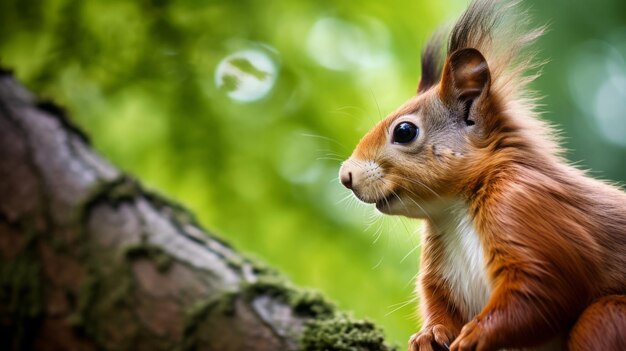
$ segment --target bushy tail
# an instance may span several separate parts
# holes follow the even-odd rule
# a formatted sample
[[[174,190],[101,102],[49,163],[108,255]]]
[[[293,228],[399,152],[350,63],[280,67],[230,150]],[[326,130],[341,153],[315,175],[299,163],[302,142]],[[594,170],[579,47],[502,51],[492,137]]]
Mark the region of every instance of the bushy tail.
[[[574,326],[570,333],[567,343],[567,351],[626,351],[626,296],[622,295],[611,295],[599,299],[587,307]]]

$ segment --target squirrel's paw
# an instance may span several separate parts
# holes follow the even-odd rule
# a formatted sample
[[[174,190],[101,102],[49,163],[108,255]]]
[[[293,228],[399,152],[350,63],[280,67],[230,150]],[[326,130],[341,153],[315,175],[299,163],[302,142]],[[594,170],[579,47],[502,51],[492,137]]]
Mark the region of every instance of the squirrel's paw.
[[[424,328],[424,329],[410,337],[409,344],[409,351],[448,351],[450,343],[454,340],[454,335],[446,326],[439,324]]]
[[[486,340],[484,336],[483,329],[480,324],[478,320],[474,319],[466,324],[462,329],[459,335],[454,342],[450,346],[450,351],[482,351],[487,350]]]

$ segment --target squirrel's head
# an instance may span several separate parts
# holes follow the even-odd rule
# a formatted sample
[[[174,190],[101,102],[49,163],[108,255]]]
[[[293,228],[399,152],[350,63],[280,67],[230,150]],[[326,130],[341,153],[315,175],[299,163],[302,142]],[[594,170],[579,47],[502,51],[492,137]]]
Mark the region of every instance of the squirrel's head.
[[[515,164],[540,165],[546,157],[561,157],[561,151],[554,139],[552,129],[538,118],[534,99],[526,87],[538,75],[527,72],[539,66],[533,59],[533,52],[525,50],[543,33],[543,28],[525,31],[526,16],[519,16],[514,2],[494,0],[474,0],[453,27],[446,41],[445,60],[440,60],[444,45],[442,36],[434,36],[422,53],[422,75],[417,95],[379,123],[362,138],[350,158],[342,164],[339,176],[342,183],[364,202],[375,203],[380,212],[422,218],[439,213],[451,205],[450,201],[475,199],[490,182],[499,178],[503,170],[515,170]]]
[[[446,199],[454,198],[459,190],[459,169],[466,156],[473,153],[471,140],[473,135],[480,133],[485,107],[488,103],[491,77],[487,61],[477,49],[465,48],[456,51],[447,57],[441,75],[438,70],[423,72],[417,95],[381,121],[362,138],[350,158],[342,164],[339,175],[341,182],[361,200],[367,203],[375,203],[380,212],[421,218],[432,211],[437,212],[435,206],[446,206]]]

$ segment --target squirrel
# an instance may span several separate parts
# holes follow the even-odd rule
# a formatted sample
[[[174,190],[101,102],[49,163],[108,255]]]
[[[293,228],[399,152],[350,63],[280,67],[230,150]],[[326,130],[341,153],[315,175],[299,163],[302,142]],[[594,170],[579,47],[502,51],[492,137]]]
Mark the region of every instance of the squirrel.
[[[425,230],[421,237],[421,258],[417,292],[420,302],[423,328],[408,341],[410,351],[450,350],[455,351],[517,349],[586,351],[626,351],[626,193],[617,186],[592,178],[566,161],[553,128],[540,119],[535,98],[529,93],[529,84],[538,74],[538,67],[530,46],[543,32],[544,28],[519,31],[527,26],[517,3],[494,0],[474,0],[457,21],[444,44],[441,34],[430,40],[422,52],[422,74],[417,94],[367,132],[339,170],[339,180],[361,201],[372,204],[382,213],[425,220]]]

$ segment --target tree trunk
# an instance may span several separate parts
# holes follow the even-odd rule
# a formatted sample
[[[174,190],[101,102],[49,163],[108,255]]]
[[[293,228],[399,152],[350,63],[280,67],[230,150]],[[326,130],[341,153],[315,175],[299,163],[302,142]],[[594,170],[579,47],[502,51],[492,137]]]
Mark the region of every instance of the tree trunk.
[[[39,101],[5,71],[0,71],[0,349],[111,350],[389,350],[379,329],[368,322],[351,319],[315,293],[294,288],[272,269],[243,256],[227,244],[204,230],[184,208],[143,189],[138,182],[111,166],[91,149],[87,137],[52,103]]]

